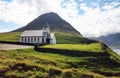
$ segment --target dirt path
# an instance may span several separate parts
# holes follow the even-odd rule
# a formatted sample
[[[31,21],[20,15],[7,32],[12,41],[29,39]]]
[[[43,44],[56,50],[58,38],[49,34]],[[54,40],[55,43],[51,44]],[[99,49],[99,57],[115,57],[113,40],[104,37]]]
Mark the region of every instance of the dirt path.
[[[4,44],[0,43],[0,50],[7,50],[18,49],[31,48],[33,48],[33,46],[22,45],[10,44]]]

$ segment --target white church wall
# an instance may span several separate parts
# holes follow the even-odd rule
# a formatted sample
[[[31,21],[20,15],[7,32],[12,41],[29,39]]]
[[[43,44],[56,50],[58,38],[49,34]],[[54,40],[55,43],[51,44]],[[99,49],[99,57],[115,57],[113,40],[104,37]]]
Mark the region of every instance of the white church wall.
[[[26,43],[28,43],[28,38],[26,36]]]
[[[50,44],[56,44],[56,40],[55,36],[51,39],[50,40]]]
[[[31,43],[31,37],[29,37],[29,43]]]
[[[42,39],[43,38],[39,37],[39,43],[42,43]]]
[[[25,38],[23,36],[21,39],[21,42],[25,42]]]
[[[44,36],[44,41],[42,42],[46,43],[46,38]]]
[[[24,37],[21,37],[21,42],[24,42]]]
[[[32,37],[32,39],[31,43],[36,43],[34,41],[34,37]]]

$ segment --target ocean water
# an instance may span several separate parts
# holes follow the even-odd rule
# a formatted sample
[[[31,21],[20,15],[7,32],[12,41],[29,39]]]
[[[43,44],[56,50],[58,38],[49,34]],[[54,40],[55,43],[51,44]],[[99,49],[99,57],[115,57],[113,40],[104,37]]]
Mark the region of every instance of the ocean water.
[[[120,49],[118,49],[112,48],[113,51],[120,55]]]

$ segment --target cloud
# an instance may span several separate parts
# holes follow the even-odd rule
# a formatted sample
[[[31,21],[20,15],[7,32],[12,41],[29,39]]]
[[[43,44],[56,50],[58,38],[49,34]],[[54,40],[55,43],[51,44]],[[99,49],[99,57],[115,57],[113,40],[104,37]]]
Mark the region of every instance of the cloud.
[[[119,29],[120,21],[120,6],[119,8],[120,2],[112,2],[108,4],[108,3],[103,5],[105,6],[100,6],[99,2],[101,2],[101,0],[98,0],[100,1],[89,3],[92,5],[94,4],[95,7],[91,7],[86,4],[83,1],[85,0],[80,0],[80,3],[79,3],[74,0],[38,0],[14,0],[10,2],[0,0],[0,20],[21,24],[24,26],[25,25],[40,15],[49,12],[55,12],[59,14],[62,18],[66,20],[71,24],[86,37],[91,36],[97,36],[104,35],[115,32],[120,32],[120,27]],[[81,12],[83,13],[80,13]],[[117,31],[114,31],[115,30]]]
[[[20,3],[16,1],[10,2],[6,2],[0,1],[0,6],[1,4],[0,8],[0,12],[1,10],[0,15],[1,15],[0,19],[8,22],[12,22],[16,23],[23,24],[23,25],[27,23],[31,20],[33,20],[34,17],[35,19],[37,12],[36,14],[36,10],[35,7],[31,6],[26,3]]]
[[[84,14],[82,15],[78,15],[77,18],[74,18],[70,21],[74,23],[71,24],[74,25],[76,28],[77,29],[81,32],[82,32],[83,35],[88,37],[89,36],[97,36],[106,35],[111,33],[120,32],[120,26],[119,28],[120,22],[120,7],[115,8],[115,6],[119,5],[120,4],[113,2],[115,3],[108,4],[110,5],[106,4],[105,6],[101,7],[99,6],[95,8],[88,7],[86,4],[82,3],[80,6],[80,7],[84,12]]]
[[[59,13],[59,12],[61,8],[60,3],[63,1],[61,0],[52,0],[52,3],[51,0],[14,0],[11,2],[2,1],[0,0],[0,11],[1,11],[0,13],[1,17],[0,15],[0,20],[5,20],[3,21],[18,23],[24,25],[28,23],[40,15],[44,13],[53,11]]]

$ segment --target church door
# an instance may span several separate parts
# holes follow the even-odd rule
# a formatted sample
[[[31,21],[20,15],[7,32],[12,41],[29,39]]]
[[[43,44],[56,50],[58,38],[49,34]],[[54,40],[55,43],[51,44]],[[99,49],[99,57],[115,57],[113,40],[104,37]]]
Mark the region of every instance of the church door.
[[[50,43],[50,39],[48,39],[46,40],[49,45]]]

